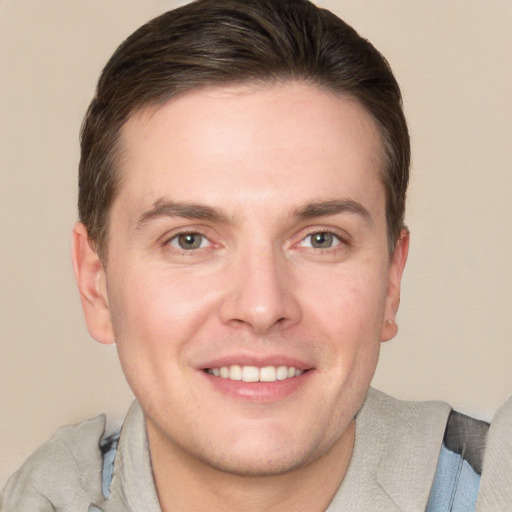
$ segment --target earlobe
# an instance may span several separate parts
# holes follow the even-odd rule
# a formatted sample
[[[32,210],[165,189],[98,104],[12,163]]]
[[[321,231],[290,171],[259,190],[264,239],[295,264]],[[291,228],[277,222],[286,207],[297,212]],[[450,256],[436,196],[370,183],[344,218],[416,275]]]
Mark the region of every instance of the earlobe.
[[[403,229],[400,234],[400,236],[396,243],[389,270],[387,295],[386,300],[384,319],[381,334],[381,341],[388,341],[396,336],[398,329],[396,318],[400,302],[400,298],[401,280],[407,259],[410,239],[409,230]]]
[[[89,239],[87,229],[82,223],[77,223],[73,229],[72,242],[72,261],[86,323],[90,335],[100,343],[110,344],[115,342],[113,332],[106,286],[106,277],[104,268],[94,248]]]

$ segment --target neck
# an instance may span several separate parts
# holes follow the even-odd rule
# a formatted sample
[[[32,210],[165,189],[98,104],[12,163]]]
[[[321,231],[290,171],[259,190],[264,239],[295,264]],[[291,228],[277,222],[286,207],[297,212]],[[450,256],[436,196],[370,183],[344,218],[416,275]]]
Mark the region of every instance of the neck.
[[[326,453],[310,463],[282,474],[267,476],[244,476],[225,472],[210,466],[186,453],[175,446],[170,449],[162,449],[165,442],[158,433],[148,423],[148,436],[151,448],[153,471],[160,504],[163,512],[183,512],[193,510],[208,510],[212,512],[229,510],[234,512],[250,510],[254,512],[270,512],[286,510],[317,512],[325,511],[343,480],[349,465],[355,440],[355,423],[353,420],[340,438]]]

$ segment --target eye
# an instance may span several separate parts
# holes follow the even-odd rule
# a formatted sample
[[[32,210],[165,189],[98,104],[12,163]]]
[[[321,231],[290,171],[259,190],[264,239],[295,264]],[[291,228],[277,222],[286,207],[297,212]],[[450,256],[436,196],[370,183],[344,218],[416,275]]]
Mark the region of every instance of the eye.
[[[170,239],[169,244],[174,247],[182,250],[189,251],[203,248],[208,246],[210,243],[207,238],[203,235],[199,233],[194,233],[182,233],[177,235]]]
[[[307,236],[301,241],[300,245],[304,247],[309,247],[317,249],[328,249],[338,245],[342,242],[339,237],[332,233],[327,231],[318,232],[312,233]]]

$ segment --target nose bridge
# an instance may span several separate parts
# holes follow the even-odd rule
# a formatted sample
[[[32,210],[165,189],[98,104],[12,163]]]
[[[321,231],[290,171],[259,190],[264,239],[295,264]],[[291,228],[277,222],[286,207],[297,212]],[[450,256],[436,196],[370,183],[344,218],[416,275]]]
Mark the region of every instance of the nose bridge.
[[[289,286],[285,256],[271,242],[262,240],[257,241],[253,240],[238,251],[230,270],[229,283],[221,308],[221,317],[224,322],[248,325],[254,332],[265,333],[277,324],[289,324],[297,318],[298,312],[298,307]]]

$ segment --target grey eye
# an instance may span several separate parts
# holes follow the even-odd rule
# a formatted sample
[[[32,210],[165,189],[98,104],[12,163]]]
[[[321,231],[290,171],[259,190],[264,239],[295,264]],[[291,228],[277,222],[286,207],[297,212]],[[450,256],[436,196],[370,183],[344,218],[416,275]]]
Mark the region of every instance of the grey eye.
[[[310,235],[310,239],[311,247],[323,249],[324,248],[329,248],[333,246],[335,241],[335,237],[332,233],[326,232],[313,233],[315,234]]]
[[[302,239],[299,245],[303,247],[318,249],[328,249],[333,248],[343,243],[341,239],[336,235],[328,231],[317,231],[319,232],[314,232],[308,235]]]
[[[202,234],[196,233],[183,233],[173,238],[170,243],[173,246],[183,250],[191,250],[198,249],[204,247],[207,243],[207,239]]]

